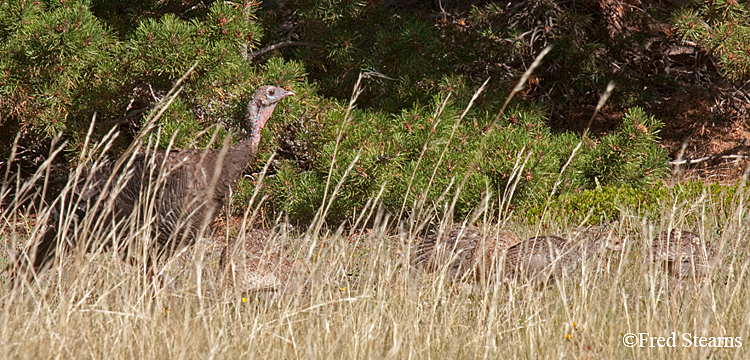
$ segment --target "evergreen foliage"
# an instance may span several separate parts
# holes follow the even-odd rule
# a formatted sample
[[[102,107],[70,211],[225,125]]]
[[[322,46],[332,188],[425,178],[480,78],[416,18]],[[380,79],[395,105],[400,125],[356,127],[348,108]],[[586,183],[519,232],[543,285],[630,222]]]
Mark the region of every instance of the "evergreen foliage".
[[[658,179],[664,176],[666,168],[664,164],[667,158],[665,151],[655,145],[659,139],[657,135],[663,124],[652,116],[648,115],[640,107],[635,107],[628,110],[620,127],[616,132],[606,135],[595,141],[590,151],[582,153],[574,165],[580,173],[580,182],[574,182],[576,187],[589,189],[604,184],[619,186],[630,186],[634,188],[643,188],[655,184],[654,179]]]
[[[120,61],[123,51],[122,45],[89,10],[86,2],[51,2],[48,7],[39,2],[20,1],[16,2],[4,2],[0,7],[1,20],[0,41],[0,90],[3,100],[0,104],[1,122],[6,122],[11,117],[19,119],[21,129],[32,129],[50,136],[66,128],[72,133],[87,128],[87,122],[96,110],[104,117],[114,117],[124,108],[120,105],[124,100],[123,87],[126,82],[127,67]]]
[[[450,90],[459,98],[470,96],[472,90],[491,77],[490,87],[479,107],[488,108],[505,100],[507,92],[543,48],[553,44],[552,52],[545,58],[545,65],[536,71],[525,94],[528,99],[543,103],[551,112],[552,124],[561,123],[580,132],[581,123],[569,118],[569,111],[596,103],[599,93],[610,80],[617,83],[618,91],[610,101],[622,107],[641,105],[631,99],[641,99],[646,89],[669,86],[668,80],[653,65],[638,63],[649,40],[648,29],[637,30],[636,25],[616,32],[603,2],[576,2],[547,0],[495,2],[484,2],[468,8],[467,15],[458,19],[444,15],[436,20],[432,15],[441,13],[424,2],[391,3],[347,1],[325,2],[298,0],[287,4],[286,10],[263,13],[259,19],[270,27],[283,21],[296,24],[294,36],[318,46],[299,46],[284,54],[305,62],[311,78],[318,82],[324,95],[346,100],[361,71],[374,71],[390,77],[368,87],[360,99],[361,106],[393,112],[408,108],[416,102],[425,104],[438,93]],[[639,25],[652,16],[661,16],[662,8],[649,8],[650,13],[628,10],[620,21]],[[263,42],[281,42],[288,34],[283,31],[274,31]]]
[[[493,201],[489,204],[491,211],[497,211],[498,200],[519,179],[512,203],[526,207],[545,202],[582,135],[571,133],[553,134],[545,124],[547,120],[539,110],[517,108],[495,128],[491,127],[492,114],[470,111],[466,117],[460,119],[461,105],[441,95],[434,97],[430,106],[415,106],[396,115],[385,115],[368,111],[354,111],[350,124],[344,124],[342,118],[334,121],[336,129],[344,125],[342,139],[336,151],[335,132],[329,132],[329,138],[318,144],[319,160],[309,170],[301,171],[289,159],[282,162],[275,177],[269,179],[270,202],[275,212],[284,211],[294,223],[310,222],[324,199],[330,199],[332,188],[343,179],[340,194],[332,203],[328,218],[330,223],[351,222],[367,201],[376,198],[383,188],[380,200],[387,211],[397,214],[404,210],[408,216],[416,203],[441,208],[456,196],[455,216],[462,218],[478,207],[489,192]],[[624,184],[640,189],[656,184],[665,174],[667,160],[665,152],[658,146],[656,135],[661,124],[638,108],[632,108],[621,128],[597,142],[587,141],[573,157],[572,165],[562,175],[566,181],[555,195],[603,186],[616,186]],[[528,161],[519,171],[516,161],[527,157]],[[439,116],[434,116],[445,101],[447,105]],[[329,169],[333,169],[328,191],[326,195]],[[356,160],[350,172],[345,171]]]
[[[667,153],[658,146],[660,122],[641,107],[648,90],[669,88],[673,83],[657,70],[645,70],[635,59],[643,59],[646,30],[618,26],[604,10],[604,2],[573,2],[549,0],[485,2],[466,11],[466,18],[428,17],[421,2],[294,1],[281,8],[260,13],[254,1],[220,2],[136,0],[118,4],[96,0],[18,1],[0,3],[0,124],[9,135],[19,131],[46,139],[65,130],[69,159],[76,158],[93,115],[98,114],[94,141],[116,127],[121,135],[110,156],[115,156],[131,141],[155,103],[165,95],[175,81],[197,61],[180,94],[159,121],[158,148],[200,148],[220,145],[226,136],[243,137],[245,105],[254,88],[266,83],[290,87],[299,95],[282,104],[265,130],[254,173],[277,151],[264,187],[270,217],[285,212],[294,223],[307,224],[340,181],[341,187],[327,214],[331,225],[352,220],[368,201],[376,200],[390,213],[408,215],[416,203],[441,209],[455,200],[456,217],[465,216],[480,206],[489,193],[492,207],[515,186],[511,206],[531,208],[607,188],[642,191],[659,183],[666,173]],[[729,1],[705,3],[699,11],[683,10],[676,17],[676,29],[684,38],[716,51],[727,76],[734,79],[747,73],[747,5]],[[599,92],[612,79],[619,85],[611,103],[626,113],[621,124],[592,133],[582,131]],[[555,46],[498,123],[493,123],[496,111],[536,55],[547,45]],[[262,46],[287,39],[301,40],[304,44],[249,61],[247,54]],[[348,120],[345,104],[361,71],[372,74]],[[255,177],[241,180],[235,200],[237,210],[244,211],[255,187]],[[489,86],[464,117],[460,117],[475,89],[490,76]],[[647,8],[651,13],[628,12],[630,25],[648,17],[671,13],[663,8]],[[294,36],[277,28],[292,25]]]
[[[299,66],[285,61],[270,61],[268,66],[260,68],[250,66],[244,59],[246,51],[256,47],[262,35],[262,27],[253,19],[257,5],[216,2],[201,16],[186,20],[169,13],[154,19],[146,18],[123,37],[115,36],[106,22],[94,16],[87,1],[20,2],[3,3],[0,13],[3,20],[0,66],[0,92],[4,100],[0,103],[1,121],[17,125],[15,129],[35,132],[50,137],[64,129],[77,150],[95,112],[99,115],[96,135],[102,136],[113,126],[120,126],[124,137],[121,142],[127,145],[128,139],[140,126],[140,120],[173,83],[197,61],[199,65],[187,80],[182,94],[162,120],[162,149],[176,132],[176,145],[185,146],[191,143],[205,145],[210,137],[196,142],[194,137],[205,128],[214,124],[225,124],[241,134],[246,99],[255,87],[267,83],[286,85],[300,81],[305,76]]]
[[[731,79],[746,78],[750,73],[750,7],[747,2],[734,0],[705,1],[696,9],[692,7],[681,9],[675,13],[675,29],[686,40],[695,42],[720,57],[719,65],[724,75]]]
[[[411,14],[397,14],[386,6],[370,2],[347,1],[320,2],[319,1],[294,1],[295,20],[299,22],[300,37],[322,47],[300,47],[296,57],[304,60],[313,80],[319,83],[323,94],[346,100],[361,71],[374,71],[385,75],[391,79],[382,79],[366,88],[359,102],[363,106],[390,112],[397,112],[412,105],[416,100],[427,104],[432,96],[452,85],[449,80],[456,73],[456,65],[462,66],[463,62],[456,59],[457,52],[450,48],[452,41],[446,41],[443,32],[427,22],[421,21]],[[281,21],[272,13],[266,13],[263,22],[270,23]],[[270,34],[270,41],[275,41],[280,34]]]

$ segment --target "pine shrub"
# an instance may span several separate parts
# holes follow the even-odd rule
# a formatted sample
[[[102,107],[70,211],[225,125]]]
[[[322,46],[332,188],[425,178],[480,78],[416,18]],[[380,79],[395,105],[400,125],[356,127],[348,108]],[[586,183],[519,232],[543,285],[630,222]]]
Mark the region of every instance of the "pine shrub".
[[[630,109],[621,126],[600,138],[549,129],[554,106],[536,101],[536,85],[544,83],[566,93],[557,102],[588,93],[609,79],[603,72],[608,62],[600,56],[613,42],[601,41],[601,25],[574,4],[536,0],[508,9],[490,3],[473,9],[464,27],[425,22],[419,11],[399,13],[377,3],[299,1],[296,15],[303,38],[322,46],[296,47],[296,60],[273,55],[257,65],[246,60],[247,52],[258,48],[262,37],[275,41],[256,18],[257,4],[216,2],[201,10],[176,12],[185,3],[146,1],[130,4],[138,13],[118,20],[111,6],[99,1],[72,0],[41,2],[21,1],[0,3],[0,124],[14,124],[13,131],[33,132],[49,139],[63,129],[70,143],[67,153],[77,157],[94,113],[98,114],[94,141],[117,126],[121,137],[110,155],[115,156],[128,144],[156,103],[197,60],[198,65],[183,83],[182,91],[159,121],[158,147],[199,148],[220,146],[226,136],[243,137],[245,107],[255,87],[268,83],[290,87],[299,95],[282,103],[265,130],[252,175],[241,180],[234,202],[236,211],[246,210],[262,167],[276,150],[262,193],[268,200],[265,209],[270,218],[284,213],[294,222],[307,225],[321,206],[331,204],[326,217],[330,224],[349,222],[384,189],[376,204],[393,214],[411,215],[416,208],[444,209],[455,200],[455,216],[463,217],[480,207],[489,193],[492,213],[513,186],[512,206],[530,207],[594,189],[623,186],[639,191],[658,183],[666,171],[666,154],[657,144],[660,123],[637,106]],[[520,102],[515,102],[496,125],[494,113],[507,95],[507,90],[546,41],[558,44]],[[363,70],[371,75],[349,120],[343,118],[354,81]],[[528,43],[524,34],[549,16],[575,24],[570,28],[552,26]],[[475,88],[491,74],[493,80],[464,118],[460,118]],[[267,12],[263,21],[270,21],[274,12]],[[342,185],[331,202],[337,184]]]
[[[666,153],[658,146],[656,134],[662,124],[638,108],[631,108],[620,129],[596,142],[585,139],[577,154],[572,153],[582,138],[580,134],[570,133],[553,134],[547,125],[544,113],[534,108],[516,108],[495,127],[491,123],[493,115],[472,110],[461,120],[462,104],[449,100],[442,113],[435,118],[436,111],[445,100],[445,95],[434,97],[430,106],[415,106],[396,115],[391,115],[363,110],[354,110],[349,124],[343,122],[343,111],[325,113],[323,126],[343,130],[341,143],[336,147],[336,131],[328,131],[329,137],[312,146],[320,155],[310,169],[303,171],[294,166],[294,160],[283,160],[268,184],[267,192],[274,213],[285,212],[293,222],[304,224],[312,220],[324,199],[328,202],[335,186],[341,181],[340,191],[331,203],[327,220],[333,224],[354,220],[365,204],[383,190],[379,200],[384,209],[393,214],[410,214],[417,204],[442,209],[455,199],[455,216],[463,217],[480,207],[486,195],[491,193],[490,212],[496,211],[499,200],[518,181],[511,201],[516,206],[534,206],[547,201],[556,182],[563,183],[552,196],[605,186],[629,186],[635,189],[649,188],[663,178],[667,165]],[[525,166],[518,171],[517,159],[526,160]],[[562,172],[572,154],[571,166]]]
[[[737,79],[746,78],[750,72],[750,16],[748,16],[750,9],[747,2],[732,0],[718,0],[703,3],[699,6],[682,8],[675,12],[674,21],[676,31],[685,40],[695,42],[712,53],[719,57],[719,65],[723,74],[730,79]]]
[[[0,3],[0,50],[4,54],[0,59],[0,123],[15,124],[12,130],[30,132],[49,138],[64,130],[66,137],[72,144],[69,151],[76,158],[95,112],[98,124],[92,140],[97,140],[115,126],[120,130],[121,138],[114,150],[115,154],[128,144],[157,100],[164,96],[175,81],[197,62],[198,66],[185,82],[183,92],[160,122],[162,132],[160,145],[163,149],[174,135],[177,146],[205,146],[212,132],[202,139],[194,138],[215,123],[222,125],[240,136],[245,126],[243,118],[246,102],[256,87],[265,84],[309,86],[303,84],[304,72],[296,63],[275,59],[267,62],[265,66],[251,66],[245,59],[245,53],[257,47],[263,33],[260,25],[255,19],[256,4],[214,2],[205,12],[195,12],[190,19],[170,13],[152,18],[137,18],[137,24],[115,24],[115,29],[133,29],[124,33],[115,33],[107,21],[114,21],[113,17],[97,18],[91,9],[109,15],[99,2],[72,1],[30,2],[22,1]],[[159,6],[151,3],[133,3],[133,7],[146,11]]]

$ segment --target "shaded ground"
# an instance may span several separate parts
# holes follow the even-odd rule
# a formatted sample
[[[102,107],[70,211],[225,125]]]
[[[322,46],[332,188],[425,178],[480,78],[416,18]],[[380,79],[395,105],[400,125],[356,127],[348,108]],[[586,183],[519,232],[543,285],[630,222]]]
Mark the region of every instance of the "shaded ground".
[[[663,146],[668,149],[673,159],[678,159],[684,145],[683,159],[713,158],[688,167],[686,177],[691,178],[698,177],[706,180],[730,183],[740,178],[748,164],[747,158],[722,158],[718,156],[733,155],[742,155],[747,156],[750,152],[748,141],[750,137],[750,117],[748,113],[750,102],[745,94],[728,86],[717,86],[710,89],[710,93],[696,91],[679,93],[664,102],[662,109],[653,109],[654,113],[666,124],[661,134]]]
[[[631,58],[611,70],[615,73],[623,66],[635,80],[629,83],[615,81],[616,87],[612,97],[617,97],[618,93],[640,94],[634,104],[640,106],[665,124],[660,133],[662,147],[668,150],[671,161],[687,160],[688,164],[681,165],[679,178],[685,180],[698,178],[725,184],[732,183],[741,178],[750,161],[750,80],[729,81],[721,75],[717,62],[708,49],[681,40],[672,32],[670,23],[649,17],[644,24],[635,25],[631,24],[628,31],[647,31],[650,37],[643,48],[637,47],[631,48]],[[553,112],[550,124],[555,131],[583,131],[595,107],[593,101],[581,102],[574,99],[569,106]],[[598,135],[603,135],[618,127],[625,114],[623,106],[612,105],[615,101],[610,100],[591,124],[591,131]],[[617,56],[609,54],[613,63],[617,62]],[[631,88],[640,81],[642,88]]]

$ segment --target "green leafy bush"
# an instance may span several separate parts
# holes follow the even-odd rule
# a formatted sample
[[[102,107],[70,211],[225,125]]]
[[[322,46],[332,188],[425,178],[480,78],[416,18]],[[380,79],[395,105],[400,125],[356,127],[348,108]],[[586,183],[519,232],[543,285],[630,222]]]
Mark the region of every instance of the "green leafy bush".
[[[713,182],[690,181],[676,183],[670,187],[665,184],[641,188],[635,188],[628,185],[609,185],[586,190],[569,192],[555,198],[548,204],[540,203],[517,214],[526,218],[539,220],[546,208],[548,218],[566,219],[572,223],[583,223],[594,224],[620,219],[624,215],[645,216],[652,220],[658,220],[662,214],[674,213],[679,219],[692,212],[696,217],[705,211],[699,207],[712,206],[712,212],[727,222],[737,208],[741,187],[740,183],[728,186]],[[747,203],[747,189],[745,189],[744,198]]]

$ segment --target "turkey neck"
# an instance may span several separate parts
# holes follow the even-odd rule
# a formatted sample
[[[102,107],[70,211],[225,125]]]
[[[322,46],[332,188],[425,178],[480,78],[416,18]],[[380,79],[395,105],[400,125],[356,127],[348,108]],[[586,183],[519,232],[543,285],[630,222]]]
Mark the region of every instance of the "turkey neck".
[[[217,183],[216,194],[218,200],[223,201],[229,194],[244,171],[252,162],[257,152],[261,137],[261,131],[275,109],[276,103],[264,106],[253,99],[248,106],[246,117],[249,125],[249,131],[247,136],[238,143],[230,147],[224,158],[221,177]]]

